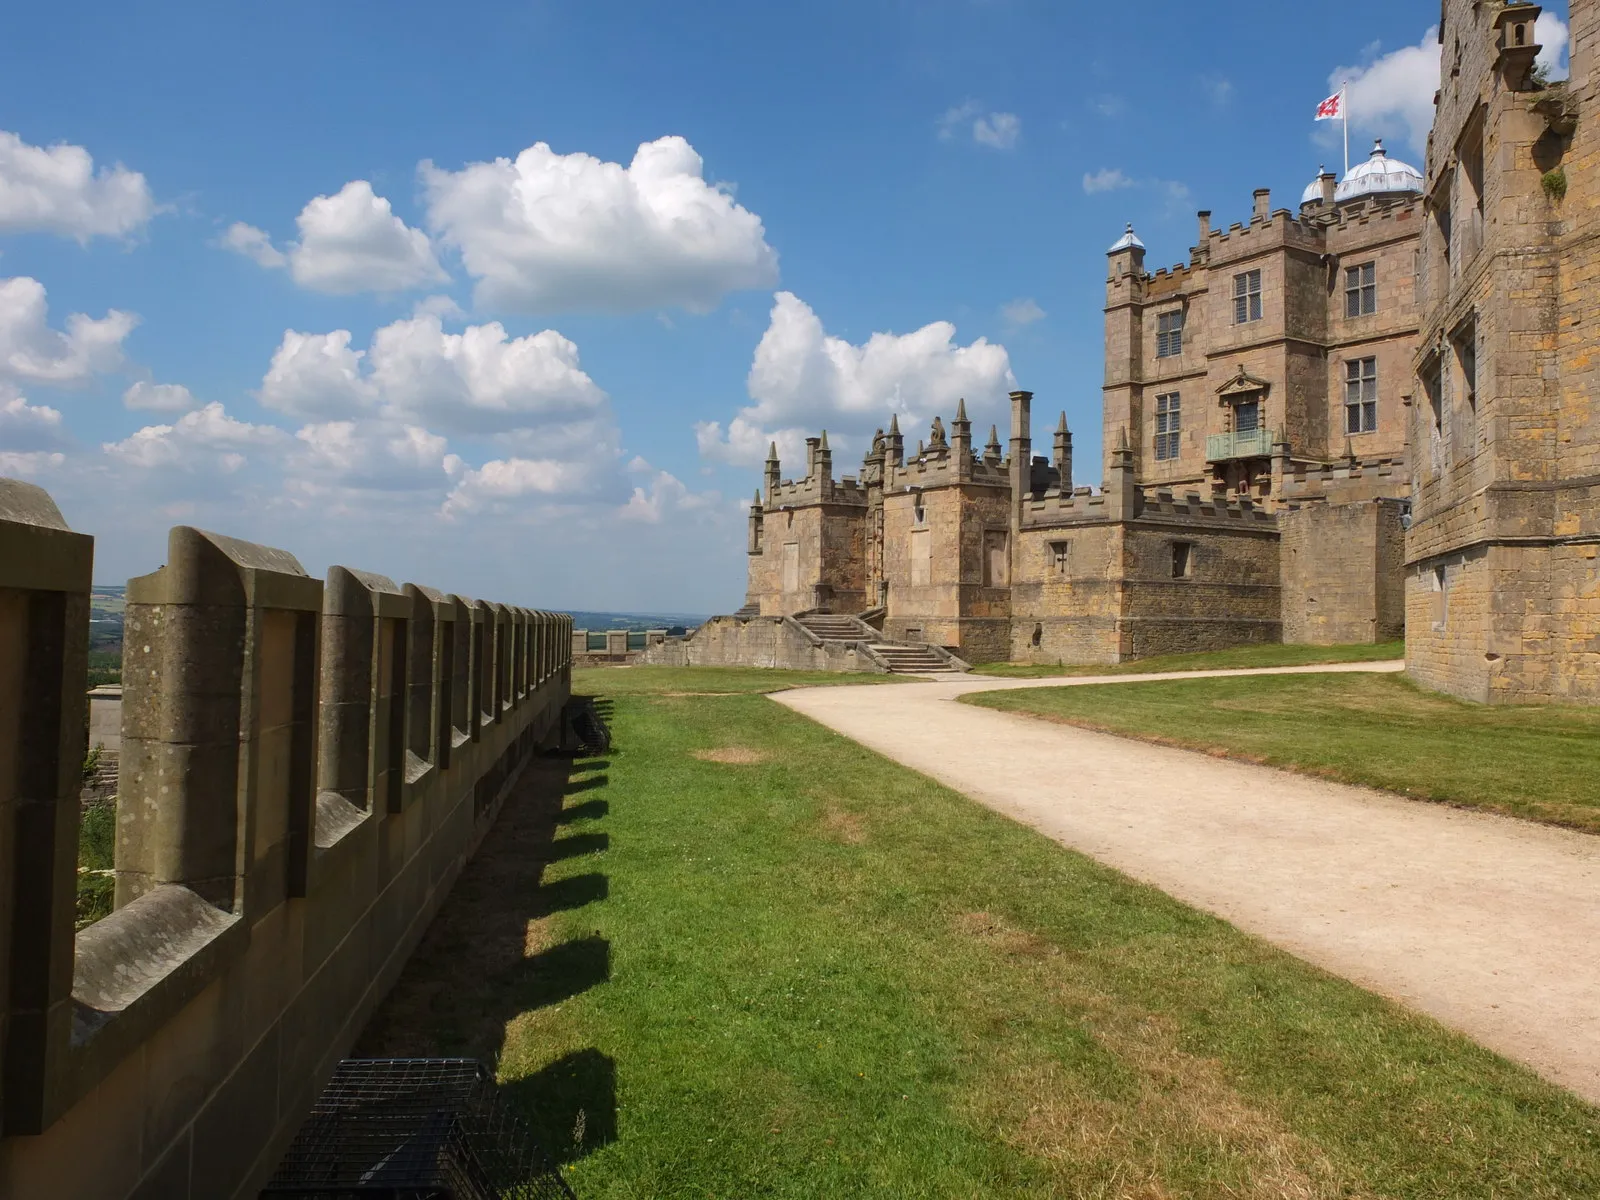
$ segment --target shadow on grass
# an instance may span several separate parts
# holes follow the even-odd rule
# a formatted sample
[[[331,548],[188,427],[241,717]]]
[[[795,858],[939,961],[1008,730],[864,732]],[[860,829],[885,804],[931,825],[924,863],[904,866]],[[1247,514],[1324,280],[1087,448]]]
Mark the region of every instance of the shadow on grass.
[[[549,755],[531,761],[512,790],[496,822],[461,875],[388,997],[376,1012],[351,1053],[355,1057],[433,1057],[466,1055],[491,1064],[499,1061],[508,1024],[523,1014],[567,1001],[610,978],[610,942],[594,935],[543,945],[554,930],[540,925],[553,915],[604,902],[609,896],[609,876],[597,870],[547,881],[549,864],[608,849],[609,835],[590,830],[556,838],[559,829],[608,814],[609,803],[595,797],[565,808],[565,797],[604,785],[606,760]],[[571,1053],[502,1088],[510,1103],[532,1124],[543,1149],[560,1162],[570,1162],[616,1138],[615,1065],[596,1047]]]
[[[610,840],[608,834],[603,832],[573,834],[554,840],[547,848],[545,861],[550,862],[601,852],[609,849]]]
[[[571,1163],[617,1139],[616,1076],[615,1060],[592,1047],[560,1057],[529,1076],[503,1086],[501,1091],[526,1118],[542,1148],[558,1163]]]
[[[609,801],[597,798],[566,807],[556,815],[557,824],[568,824],[576,821],[597,819],[609,815]]]

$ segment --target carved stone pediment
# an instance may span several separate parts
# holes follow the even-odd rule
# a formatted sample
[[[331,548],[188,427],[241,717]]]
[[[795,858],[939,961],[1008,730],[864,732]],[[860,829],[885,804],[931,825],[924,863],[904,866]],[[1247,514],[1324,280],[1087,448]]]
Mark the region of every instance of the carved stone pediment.
[[[1236,375],[1230,379],[1217,389],[1217,394],[1222,402],[1229,402],[1235,398],[1253,394],[1264,396],[1270,389],[1270,384],[1249,374],[1241,364]]]

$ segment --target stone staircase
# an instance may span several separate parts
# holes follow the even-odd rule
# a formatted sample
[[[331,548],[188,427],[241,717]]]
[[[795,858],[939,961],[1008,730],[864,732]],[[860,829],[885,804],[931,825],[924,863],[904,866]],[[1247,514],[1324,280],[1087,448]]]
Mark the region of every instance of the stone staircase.
[[[856,643],[865,642],[872,652],[886,663],[894,674],[955,674],[958,669],[942,654],[929,646],[892,640],[854,616],[834,614],[808,614],[797,618],[798,622],[811,633],[825,641]]]

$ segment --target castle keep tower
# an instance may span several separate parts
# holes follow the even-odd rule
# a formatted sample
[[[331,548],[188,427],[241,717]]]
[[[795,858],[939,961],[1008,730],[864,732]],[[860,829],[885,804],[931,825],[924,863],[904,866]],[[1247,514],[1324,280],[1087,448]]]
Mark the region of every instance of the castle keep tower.
[[[1417,467],[1412,522],[1407,541],[1407,669],[1421,682],[1461,696],[1485,701],[1600,701],[1600,335],[1595,288],[1600,272],[1600,85],[1594,56],[1600,37],[1600,1],[1571,0],[1571,81],[1550,86],[1536,69],[1535,4],[1492,5],[1446,0],[1440,30],[1444,71],[1426,162],[1427,224],[1420,265],[1423,321],[1414,360],[1419,385],[1410,425]]]

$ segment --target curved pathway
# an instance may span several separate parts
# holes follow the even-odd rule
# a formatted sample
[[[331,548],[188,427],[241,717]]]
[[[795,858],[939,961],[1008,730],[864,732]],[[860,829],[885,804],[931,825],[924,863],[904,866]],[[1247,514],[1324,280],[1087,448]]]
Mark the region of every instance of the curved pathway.
[[[1442,806],[954,702],[969,691],[1243,674],[1401,670],[1400,662],[1244,671],[1005,680],[969,676],[891,687],[829,687],[777,693],[774,700],[1075,848],[1343,977],[1422,1011],[1589,1100],[1600,1101],[1600,837]]]

